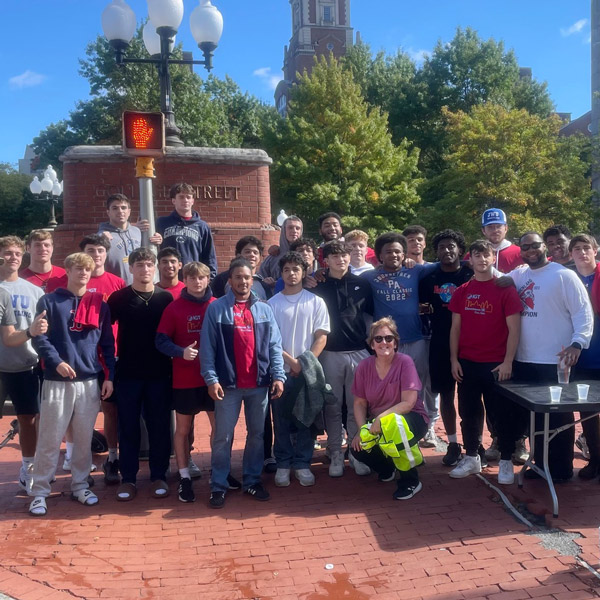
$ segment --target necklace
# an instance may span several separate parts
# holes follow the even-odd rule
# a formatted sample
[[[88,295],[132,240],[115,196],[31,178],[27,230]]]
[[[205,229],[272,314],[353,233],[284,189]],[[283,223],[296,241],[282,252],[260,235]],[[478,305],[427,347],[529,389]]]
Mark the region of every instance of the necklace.
[[[41,283],[41,288],[45,289],[48,279],[52,278],[53,269],[54,267],[52,266],[49,272],[44,273],[40,274],[45,276],[45,278],[41,277],[38,273],[31,271],[33,273],[34,277],[38,279]]]
[[[148,306],[150,301],[154,295],[155,289],[154,287],[150,293],[150,296],[146,299],[132,287],[131,288],[131,289],[136,296],[145,303],[146,306]],[[147,292],[142,292],[145,293],[149,293]]]

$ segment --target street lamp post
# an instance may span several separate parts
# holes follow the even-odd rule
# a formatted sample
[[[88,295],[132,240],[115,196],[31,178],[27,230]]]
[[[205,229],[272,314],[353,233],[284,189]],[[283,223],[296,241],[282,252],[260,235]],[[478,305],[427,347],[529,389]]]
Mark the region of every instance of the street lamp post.
[[[175,37],[183,17],[183,0],[148,0],[149,21],[144,30],[144,42],[151,59],[126,58],[124,54],[135,32],[136,18],[133,11],[124,0],[113,0],[102,13],[102,25],[105,35],[115,52],[115,61],[121,66],[126,63],[145,63],[156,64],[159,70],[161,109],[165,116],[166,146],[184,146],[180,136],[181,131],[176,125],[173,109],[171,82],[169,64],[194,64],[203,65],[209,72],[212,68],[212,57],[222,34],[223,26],[223,18],[218,9],[212,5],[210,0],[201,0],[190,16],[190,28],[193,36],[204,56],[204,60],[200,61],[187,59],[177,60],[171,58]]]
[[[55,206],[63,190],[63,183],[58,181],[57,174],[51,165],[48,165],[40,182],[36,175],[30,185],[30,191],[39,199],[50,201],[51,211],[51,217],[47,227],[52,230],[57,227],[57,223],[55,215]]]

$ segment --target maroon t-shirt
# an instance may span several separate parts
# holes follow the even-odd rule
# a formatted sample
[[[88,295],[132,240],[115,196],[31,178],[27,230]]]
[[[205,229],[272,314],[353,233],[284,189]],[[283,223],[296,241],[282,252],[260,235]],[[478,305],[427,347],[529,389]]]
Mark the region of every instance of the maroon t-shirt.
[[[242,302],[236,301],[233,307],[234,326],[233,337],[233,343],[236,367],[237,380],[236,384],[238,388],[256,388],[258,376],[257,363],[255,352],[255,348],[254,325],[253,318],[248,302]]]
[[[473,279],[458,288],[454,293],[448,307],[450,311],[461,315],[461,324],[458,354],[460,358],[475,362],[488,363],[499,363],[504,360],[508,335],[508,328],[506,322],[506,317],[522,312],[522,304],[515,287],[498,287],[493,279],[486,281],[478,281]]]

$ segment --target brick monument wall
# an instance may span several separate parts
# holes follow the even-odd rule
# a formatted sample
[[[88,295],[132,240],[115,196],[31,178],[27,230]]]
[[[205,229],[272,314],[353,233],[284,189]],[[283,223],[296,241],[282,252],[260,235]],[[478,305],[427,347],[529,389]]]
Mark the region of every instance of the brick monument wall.
[[[264,151],[239,149],[185,148],[168,148],[166,156],[155,160],[155,177],[153,184],[156,217],[169,214],[174,208],[167,194],[171,183],[188,182],[197,189],[194,208],[212,228],[220,271],[225,269],[233,256],[236,240],[245,235],[254,235],[263,241],[265,248],[279,240],[279,231],[271,225],[271,211],[269,177],[269,167],[272,161]],[[132,208],[131,220],[135,222],[139,216],[139,195],[138,182],[135,176],[135,159],[124,155],[120,146],[75,146],[67,149],[60,158],[63,163],[63,222],[54,232],[55,247],[54,262],[59,265],[67,254],[78,249],[78,242],[85,234],[96,232],[99,223],[107,221],[106,200],[109,195],[118,192],[123,193],[131,200]]]

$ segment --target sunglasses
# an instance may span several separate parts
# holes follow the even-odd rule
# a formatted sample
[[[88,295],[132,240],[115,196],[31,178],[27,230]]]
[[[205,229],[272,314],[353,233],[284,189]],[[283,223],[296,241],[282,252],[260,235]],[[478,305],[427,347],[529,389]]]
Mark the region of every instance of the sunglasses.
[[[373,340],[377,343],[381,343],[384,341],[387,343],[391,343],[395,341],[395,337],[392,335],[387,335],[383,336],[377,335],[379,336],[374,336]]]
[[[521,244],[520,249],[524,251],[528,251],[529,249],[533,249],[535,250],[540,249],[543,244],[543,242],[532,242],[534,243],[526,244]]]

